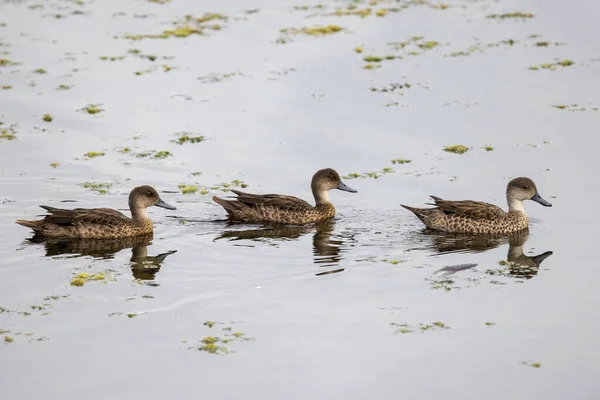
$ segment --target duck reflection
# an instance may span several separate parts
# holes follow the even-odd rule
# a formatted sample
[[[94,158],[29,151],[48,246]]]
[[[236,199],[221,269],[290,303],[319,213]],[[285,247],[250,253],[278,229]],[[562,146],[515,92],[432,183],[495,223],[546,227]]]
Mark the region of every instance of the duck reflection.
[[[507,257],[507,266],[511,276],[529,279],[537,275],[541,264],[544,260],[553,254],[552,250],[533,256],[529,256],[524,253],[524,246],[529,236],[529,230],[514,233],[507,236],[473,236],[440,234],[435,232],[427,231],[422,232],[427,236],[431,238],[431,242],[427,247],[440,254],[455,252],[468,252],[472,253],[481,252],[496,248],[508,242],[509,246]],[[463,270],[473,268],[477,264],[464,264],[455,266],[446,267],[440,270],[436,271],[436,274],[448,275]]]
[[[214,240],[227,239],[231,241],[244,240],[259,241],[265,243],[273,243],[273,241],[283,241],[296,240],[303,236],[313,232],[313,255],[314,263],[320,267],[329,268],[337,267],[341,263],[345,239],[352,239],[351,237],[341,238],[340,237],[332,238],[335,226],[334,220],[315,225],[291,226],[267,226],[257,229],[225,231]],[[325,271],[316,275],[324,275],[343,271],[344,268]]]
[[[161,264],[167,256],[176,252],[176,250],[171,251],[154,256],[148,256],[148,246],[152,245],[153,234],[142,236],[129,238],[107,239],[76,239],[54,238],[46,238],[36,235],[26,241],[32,243],[43,244],[45,248],[47,257],[54,257],[62,255],[69,255],[69,258],[84,257],[84,256],[102,259],[113,259],[118,252],[125,249],[132,248],[132,255],[130,259],[132,275],[135,279],[146,280],[153,280],[160,269]]]

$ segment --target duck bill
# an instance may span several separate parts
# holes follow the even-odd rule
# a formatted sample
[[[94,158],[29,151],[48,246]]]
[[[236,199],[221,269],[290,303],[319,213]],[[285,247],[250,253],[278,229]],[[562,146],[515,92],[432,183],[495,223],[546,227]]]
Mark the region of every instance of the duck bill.
[[[337,189],[353,193],[358,193],[358,191],[348,186],[344,183],[340,181],[340,182],[337,187]]]
[[[530,199],[546,207],[552,207],[552,204],[544,199],[536,192],[536,194]]]
[[[161,199],[159,198],[158,202],[155,205],[155,206],[171,210],[176,210],[176,207],[173,206],[165,202]]]

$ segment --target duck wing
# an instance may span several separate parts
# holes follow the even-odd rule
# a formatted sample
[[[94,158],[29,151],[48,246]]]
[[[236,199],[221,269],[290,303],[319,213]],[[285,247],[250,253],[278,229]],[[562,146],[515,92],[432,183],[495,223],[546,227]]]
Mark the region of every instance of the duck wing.
[[[440,208],[445,214],[454,214],[466,216],[473,219],[480,219],[493,220],[498,219],[504,216],[505,212],[499,207],[489,203],[468,200],[460,201],[454,201],[444,200],[435,196],[430,196],[434,201],[436,206]]]
[[[77,223],[81,223],[105,225],[119,223],[126,223],[131,221],[131,219],[120,212],[116,210],[108,208],[99,208],[87,209],[83,208],[69,209],[62,209],[46,206],[40,206],[44,209],[47,210],[49,214],[45,216],[44,221],[64,226],[73,225]]]
[[[262,194],[262,195],[246,193],[235,190],[231,191],[237,195],[237,200],[251,207],[261,206],[265,207],[267,206],[284,209],[290,209],[312,207],[309,203],[299,198],[292,196],[273,194]]]

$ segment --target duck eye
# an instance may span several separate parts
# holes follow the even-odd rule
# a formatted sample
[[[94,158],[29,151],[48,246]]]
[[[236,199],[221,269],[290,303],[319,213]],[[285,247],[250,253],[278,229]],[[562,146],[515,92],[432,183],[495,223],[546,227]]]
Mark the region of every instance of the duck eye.
[[[145,194],[147,194],[147,196],[152,197],[152,193],[149,191]]]
[[[527,190],[529,189],[528,186],[523,186],[522,189]]]

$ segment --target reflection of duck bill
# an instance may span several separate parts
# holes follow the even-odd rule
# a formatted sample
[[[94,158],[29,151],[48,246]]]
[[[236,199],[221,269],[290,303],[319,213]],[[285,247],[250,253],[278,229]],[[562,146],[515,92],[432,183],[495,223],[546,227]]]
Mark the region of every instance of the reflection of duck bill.
[[[534,263],[539,266],[544,260],[554,254],[553,253],[552,251],[548,251],[546,252],[545,252],[536,256],[532,257],[531,258]]]
[[[155,257],[157,263],[162,263],[165,259],[168,256],[177,252],[177,250],[173,250],[165,253],[162,253],[156,256]]]

